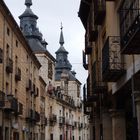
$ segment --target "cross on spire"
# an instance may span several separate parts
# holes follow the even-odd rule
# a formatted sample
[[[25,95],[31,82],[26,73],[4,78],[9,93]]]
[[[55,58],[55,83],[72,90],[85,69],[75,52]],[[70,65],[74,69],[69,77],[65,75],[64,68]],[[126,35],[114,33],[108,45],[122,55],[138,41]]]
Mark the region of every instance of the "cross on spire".
[[[59,42],[62,47],[64,43],[63,31],[62,28],[63,30],[62,21],[61,23],[61,29],[60,27],[61,31],[60,36],[60,41]]]

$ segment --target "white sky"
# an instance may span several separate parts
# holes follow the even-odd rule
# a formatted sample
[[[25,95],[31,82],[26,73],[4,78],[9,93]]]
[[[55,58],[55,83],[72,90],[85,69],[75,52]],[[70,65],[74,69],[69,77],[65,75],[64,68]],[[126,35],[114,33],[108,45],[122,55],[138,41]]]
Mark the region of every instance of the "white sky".
[[[39,29],[43,35],[43,37],[48,43],[47,50],[55,57],[56,57],[55,53],[59,47],[60,27],[62,21],[63,27],[63,31],[65,44],[64,45],[65,49],[69,52],[68,58],[73,67],[73,70],[75,70],[77,74],[76,75],[77,79],[83,84],[85,83],[87,77],[87,73],[82,66],[82,51],[84,48],[84,35],[85,31],[83,26],[78,15],[79,8],[80,4],[80,0],[32,0],[33,5],[31,7],[32,11],[39,17],[37,25],[38,25]],[[22,14],[26,8],[24,4],[26,0],[4,0],[9,9],[17,22],[19,25],[19,21],[18,16]]]

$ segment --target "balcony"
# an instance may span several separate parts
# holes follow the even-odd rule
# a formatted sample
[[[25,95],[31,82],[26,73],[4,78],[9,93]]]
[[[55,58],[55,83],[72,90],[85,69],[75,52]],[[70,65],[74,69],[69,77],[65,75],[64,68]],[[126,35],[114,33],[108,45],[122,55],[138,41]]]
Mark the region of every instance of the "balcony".
[[[88,68],[87,57],[84,51],[82,52],[83,56],[83,67],[86,69],[84,70],[88,70]]]
[[[12,73],[13,71],[13,63],[12,59],[8,58],[6,60],[6,72],[8,73]]]
[[[27,122],[36,123],[40,121],[40,114],[36,111],[32,109],[28,109],[30,110],[27,112],[26,120]]]
[[[59,117],[59,125],[61,126],[65,124],[65,117]]]
[[[33,109],[29,109],[27,113],[26,120],[26,121],[31,122],[35,121],[35,111]]]
[[[0,91],[0,108],[3,108],[5,104],[5,93],[2,91]]]
[[[139,0],[124,0],[120,8],[120,26],[121,42],[121,52],[124,54],[140,54],[140,30],[139,25],[140,27],[140,21],[139,19],[140,15]]]
[[[105,18],[106,11],[106,7],[105,0],[93,0],[94,2],[94,16],[95,24],[97,25],[101,25],[103,22]]]
[[[80,131],[83,127],[83,123],[78,122],[78,128]]]
[[[0,47],[0,63],[4,62],[3,61],[3,51]]]
[[[4,110],[7,112],[13,112],[17,113],[18,111],[18,103],[17,99],[12,96],[14,95],[6,95],[7,97],[6,101],[5,99],[5,103]]]
[[[75,108],[75,103],[71,96],[66,95],[61,93],[62,92],[57,91],[56,96],[55,96],[57,100],[58,101],[63,104],[70,107]]]
[[[16,67],[15,72],[15,79],[16,81],[20,81],[21,79],[21,69]]]
[[[103,81],[108,82],[115,82],[127,71],[124,68],[124,63],[123,58],[120,52],[120,37],[116,36],[110,36],[107,38],[102,51],[102,73]]]
[[[49,117],[49,122],[50,126],[54,126],[54,125],[57,121],[57,116],[55,114],[51,114]]]

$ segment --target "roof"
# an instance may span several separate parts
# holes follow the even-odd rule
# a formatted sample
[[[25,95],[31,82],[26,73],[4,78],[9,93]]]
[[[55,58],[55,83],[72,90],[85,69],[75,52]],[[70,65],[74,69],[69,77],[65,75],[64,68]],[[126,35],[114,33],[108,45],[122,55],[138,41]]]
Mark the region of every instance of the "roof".
[[[86,29],[87,25],[87,21],[89,14],[90,9],[90,5],[92,1],[93,0],[81,0],[80,6],[79,10],[78,15],[80,18],[85,29]]]

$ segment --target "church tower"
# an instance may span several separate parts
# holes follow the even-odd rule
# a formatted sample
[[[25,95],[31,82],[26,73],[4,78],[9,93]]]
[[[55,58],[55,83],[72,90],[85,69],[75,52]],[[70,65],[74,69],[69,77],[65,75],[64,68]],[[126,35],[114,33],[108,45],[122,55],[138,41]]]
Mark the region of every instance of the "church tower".
[[[69,80],[75,80],[76,78],[75,79],[75,74],[73,72],[72,70],[71,72],[72,66],[69,61],[68,58],[68,53],[65,49],[63,45],[64,45],[63,29],[62,25],[61,27],[60,39],[59,42],[60,46],[58,50],[56,52],[56,58],[55,73],[55,80],[61,80],[61,74],[64,72],[68,74],[69,78]]]
[[[24,35],[28,41],[29,44],[33,52],[40,51],[40,52],[45,51],[46,51],[46,47],[47,43],[46,41],[42,39],[42,34],[39,30],[37,26],[37,22],[38,16],[33,13],[30,7],[32,6],[32,0],[25,0],[26,9],[25,10],[23,14],[19,16],[20,22],[20,27]]]

